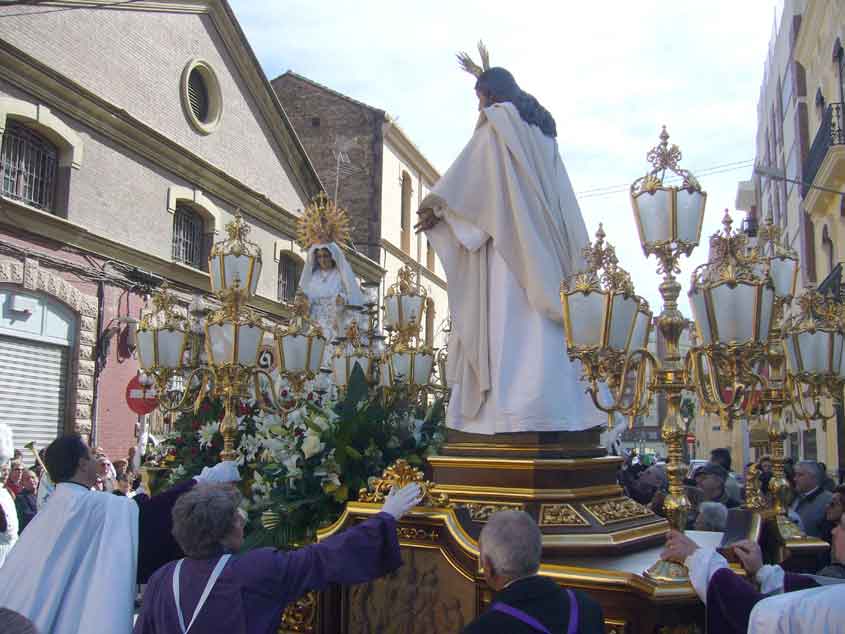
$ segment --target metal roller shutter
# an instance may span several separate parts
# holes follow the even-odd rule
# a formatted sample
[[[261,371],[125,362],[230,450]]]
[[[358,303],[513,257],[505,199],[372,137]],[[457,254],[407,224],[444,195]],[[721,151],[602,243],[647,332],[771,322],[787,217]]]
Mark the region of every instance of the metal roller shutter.
[[[43,448],[64,431],[67,385],[67,348],[60,346],[0,335],[0,421],[10,425],[13,431],[16,448],[21,448],[30,441],[35,441],[37,448]]]

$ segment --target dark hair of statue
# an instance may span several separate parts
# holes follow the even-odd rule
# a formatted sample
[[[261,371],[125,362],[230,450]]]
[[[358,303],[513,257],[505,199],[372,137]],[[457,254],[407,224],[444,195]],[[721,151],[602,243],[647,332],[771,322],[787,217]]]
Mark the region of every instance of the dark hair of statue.
[[[326,252],[332,260],[332,268],[335,268],[337,265],[333,258],[329,249],[325,248],[319,248],[314,250],[314,260],[312,264],[312,272],[316,272],[320,268],[318,260],[318,254],[322,251]]]
[[[44,462],[50,476],[54,483],[65,482],[71,480],[79,467],[80,459],[88,457],[88,447],[79,434],[71,434],[57,438],[47,447],[44,456]]]
[[[493,67],[482,73],[478,78],[475,88],[489,99],[491,103],[511,102],[517,109],[522,119],[530,125],[534,125],[540,128],[544,135],[555,138],[557,134],[555,121],[551,114],[542,106],[534,96],[521,90],[511,73],[502,67]]]

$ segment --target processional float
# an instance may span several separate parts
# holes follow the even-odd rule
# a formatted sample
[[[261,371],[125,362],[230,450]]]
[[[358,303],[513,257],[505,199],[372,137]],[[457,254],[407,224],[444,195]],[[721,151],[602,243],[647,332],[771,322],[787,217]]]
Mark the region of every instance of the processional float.
[[[830,402],[841,402],[845,367],[845,330],[842,309],[809,288],[793,304],[799,262],[769,218],[754,242],[734,229],[726,212],[723,230],[710,238],[710,260],[693,273],[689,295],[695,321],[689,322],[678,309],[678,262],[699,244],[707,196],[693,175],[679,166],[681,154],[664,129],[659,144],[648,153],[651,170],[631,186],[631,201],[644,255],[657,257],[663,308],[656,321],[600,229],[584,252],[586,268],[562,282],[561,295],[567,354],[582,364],[587,391],[600,411],[633,419],[647,411],[655,395],[667,402],[660,430],[668,453],[669,494],[664,503],[666,520],[626,496],[616,480],[622,461],[599,446],[599,431],[474,435],[449,430],[446,443],[421,471],[401,462],[393,465],[316,538],[323,539],[378,512],[389,487],[415,481],[423,485],[424,499],[397,527],[405,565],[388,579],[308,596],[287,609],[280,632],[406,632],[457,631],[488,607],[492,596],[480,569],[477,537],[491,514],[503,509],[523,509],[535,518],[544,536],[541,573],[566,586],[587,590],[602,603],[608,632],[693,633],[704,613],[682,566],[658,558],[668,527],[684,528],[690,504],[683,487],[681,398],[692,393],[703,410],[730,426],[740,419],[766,428],[773,452],[772,505],[768,506],[750,481],[748,538],[769,540],[774,558],[814,556],[825,544],[801,534],[784,516],[788,490],[783,475],[783,411],[789,407],[805,422],[830,420]],[[347,324],[344,334],[329,343],[308,316],[306,299],[298,297],[290,324],[272,327],[261,322],[247,306],[257,286],[262,254],[246,237],[249,228],[238,217],[227,229],[230,238],[214,247],[210,261],[212,288],[220,308],[210,316],[185,317],[165,292],[155,298],[155,311],[144,318],[137,333],[141,368],[158,386],[163,411],[184,410],[206,395],[222,396],[227,410],[222,423],[225,457],[234,453],[236,403],[248,397],[283,416],[295,403],[277,393],[279,375],[297,390],[307,381],[326,381],[330,372],[338,389],[343,389],[357,363],[373,388],[402,389],[417,398],[446,393],[444,354],[427,347],[419,337],[423,311],[432,306],[412,268],[403,269],[384,297],[384,337],[377,326],[378,284],[365,285],[366,303]],[[269,331],[278,375],[273,377],[259,362]],[[667,345],[659,358],[647,348],[653,324]],[[697,343],[682,357],[678,347],[683,331],[693,326]],[[325,345],[334,345],[333,369],[319,368]],[[681,181],[678,187],[664,181],[667,172]],[[430,379],[435,365],[441,382]]]

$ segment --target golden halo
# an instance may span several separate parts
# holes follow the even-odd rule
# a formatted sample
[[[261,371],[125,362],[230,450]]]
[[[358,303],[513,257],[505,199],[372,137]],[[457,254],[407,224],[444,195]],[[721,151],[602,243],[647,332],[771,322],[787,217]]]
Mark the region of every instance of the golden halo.
[[[321,191],[305,209],[299,219],[297,243],[306,250],[316,244],[326,244],[332,242],[342,244],[350,242],[350,224],[345,209],[339,207]]]

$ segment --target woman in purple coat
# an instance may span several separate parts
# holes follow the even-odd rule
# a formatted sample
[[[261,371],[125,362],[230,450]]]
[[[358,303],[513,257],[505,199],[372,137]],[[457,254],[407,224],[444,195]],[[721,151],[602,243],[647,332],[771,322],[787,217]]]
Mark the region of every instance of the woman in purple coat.
[[[237,555],[243,541],[244,517],[239,509],[240,495],[233,487],[224,485],[199,485],[178,499],[173,509],[173,534],[187,557],[165,565],[153,574],[145,591],[141,611],[134,629],[134,634],[207,634],[221,632],[232,634],[271,634],[278,630],[281,615],[286,605],[310,591],[319,591],[331,583],[350,584],[370,581],[396,569],[402,564],[396,532],[396,522],[419,501],[420,488],[413,484],[391,492],[379,514],[358,525],[318,543],[290,552],[264,548]]]

